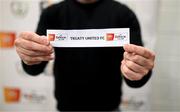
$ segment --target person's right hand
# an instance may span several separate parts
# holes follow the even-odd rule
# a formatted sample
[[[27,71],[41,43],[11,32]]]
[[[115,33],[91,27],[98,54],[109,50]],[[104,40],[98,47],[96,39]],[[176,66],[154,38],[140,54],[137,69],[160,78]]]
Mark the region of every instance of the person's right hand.
[[[44,36],[40,36],[32,32],[21,32],[19,36],[15,41],[16,50],[19,56],[23,61],[25,64],[30,65],[40,64],[43,61],[48,61],[54,59],[54,57],[52,53],[53,53],[53,48],[50,44],[46,37]]]

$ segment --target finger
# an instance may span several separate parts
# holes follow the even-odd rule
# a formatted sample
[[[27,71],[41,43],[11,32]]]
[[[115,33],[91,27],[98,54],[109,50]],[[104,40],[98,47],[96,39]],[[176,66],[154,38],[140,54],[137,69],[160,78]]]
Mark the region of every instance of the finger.
[[[34,57],[38,56],[42,56],[49,55],[53,53],[53,51],[48,53],[40,52],[32,50],[28,50],[21,47],[17,47],[16,50],[18,52],[20,52],[29,56],[33,57],[34,55]]]
[[[124,63],[125,62],[122,62],[121,69],[122,72],[125,77],[130,80],[138,80],[142,79],[142,75],[140,75],[134,72],[127,67]]]
[[[54,59],[53,55],[46,56],[32,57],[29,56],[22,53],[19,53],[20,56],[22,60],[26,61],[27,62],[38,62],[45,61],[49,61]]]
[[[150,60],[139,55],[134,54],[132,53],[124,52],[124,59],[127,60],[133,61],[135,63],[141,66],[149,69],[150,68],[152,68],[150,67],[154,65],[151,64],[151,60]]]
[[[131,44],[128,44],[124,46],[124,49],[126,52],[135,53],[142,56],[146,58],[150,58],[155,57],[153,55],[155,54],[151,51],[141,46],[139,46]]]
[[[49,45],[49,46],[42,45],[31,41],[23,40],[22,38],[21,43],[21,44],[16,45],[23,48],[24,48],[24,49],[36,51],[47,53],[47,54],[52,52],[53,50],[52,46]]]
[[[23,60],[23,62],[27,65],[34,65],[42,63],[40,62],[42,61],[36,62],[27,62]]]
[[[153,68],[154,64],[154,63],[155,62],[150,59],[145,58],[139,55],[138,55],[131,53],[127,53],[126,51],[125,55],[127,55],[123,58],[126,60],[130,60],[143,67],[149,69],[149,70]]]
[[[35,33],[29,32],[22,32],[19,37],[21,37],[26,40],[33,41],[37,43],[45,45],[49,45],[49,42],[45,36],[40,36]]]
[[[144,75],[148,73],[149,70],[148,69],[137,64],[132,61],[128,60],[125,60],[125,64],[128,68],[134,72]]]

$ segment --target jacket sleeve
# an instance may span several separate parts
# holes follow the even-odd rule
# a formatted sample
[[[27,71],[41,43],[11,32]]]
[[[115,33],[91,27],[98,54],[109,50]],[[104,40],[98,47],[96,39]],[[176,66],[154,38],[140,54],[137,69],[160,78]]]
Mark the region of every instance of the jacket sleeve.
[[[37,65],[26,65],[22,60],[22,64],[23,68],[25,71],[26,72],[31,75],[34,76],[39,74],[43,72],[45,67],[46,67],[46,66],[48,62],[46,61],[43,62]],[[41,14],[39,22],[37,28],[36,33],[39,35],[46,35],[47,23],[47,14],[46,9],[45,12],[44,10],[42,14]]]
[[[139,23],[137,18],[135,14],[129,9],[129,12],[127,18],[128,16],[128,25],[130,28],[130,43],[133,44],[141,46],[143,46],[142,38],[141,35],[141,31]],[[152,72],[153,71],[149,71],[149,73],[140,80],[138,81],[131,81],[124,77],[125,81],[126,82],[128,86],[135,88],[141,87],[146,84],[146,82],[150,79]]]

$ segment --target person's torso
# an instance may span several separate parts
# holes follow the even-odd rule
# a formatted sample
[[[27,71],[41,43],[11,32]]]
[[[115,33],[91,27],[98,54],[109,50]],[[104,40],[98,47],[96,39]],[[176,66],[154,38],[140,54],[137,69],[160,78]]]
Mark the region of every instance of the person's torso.
[[[120,64],[123,57],[123,53],[124,51],[122,47],[109,47],[89,48],[83,47],[85,48],[55,48],[55,61],[54,65],[55,85],[56,88],[55,91],[56,98],[58,99],[59,107],[62,110],[108,110],[115,109],[119,105],[121,93],[121,79]],[[50,9],[53,13],[49,14],[49,24],[48,29],[89,29],[120,28],[124,28],[128,27],[127,20],[123,18],[125,11],[124,13],[122,9],[122,15],[119,15],[118,5],[110,0],[102,0],[101,3],[94,5],[92,9],[90,7],[88,8],[69,0],[66,1]],[[67,1],[73,5],[67,4]]]

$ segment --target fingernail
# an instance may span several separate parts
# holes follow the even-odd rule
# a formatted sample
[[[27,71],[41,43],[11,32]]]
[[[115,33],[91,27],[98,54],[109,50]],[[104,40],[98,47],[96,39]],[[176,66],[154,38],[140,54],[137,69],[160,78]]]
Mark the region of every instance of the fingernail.
[[[137,53],[132,53],[133,56],[137,55],[135,54]]]
[[[45,45],[47,45],[47,47],[50,43],[46,38],[45,40]]]
[[[43,39],[45,45],[49,45],[49,42],[46,36],[41,36]]]
[[[52,46],[49,46],[50,52],[53,53],[54,53],[54,50]]]
[[[126,43],[123,47],[125,51],[125,48],[129,45],[127,44]]]
[[[123,61],[122,59],[121,64],[124,64],[124,60]]]
[[[53,52],[50,56],[51,59],[54,59],[55,57],[54,53]]]

